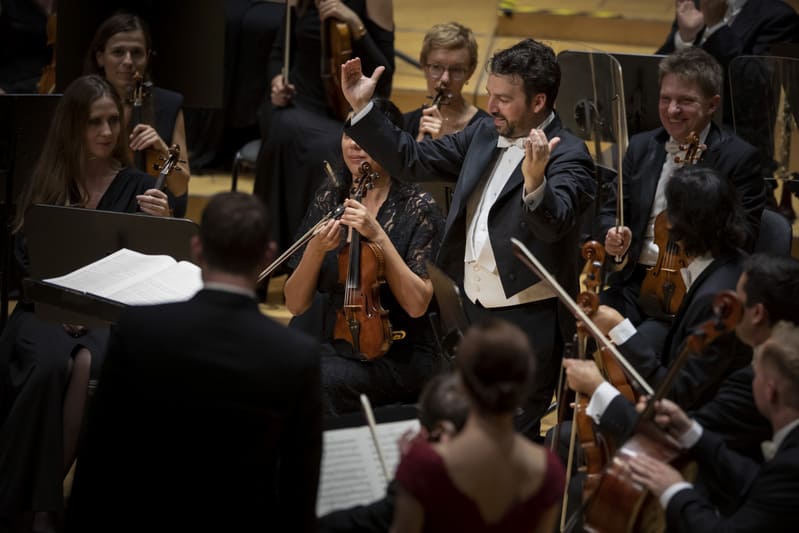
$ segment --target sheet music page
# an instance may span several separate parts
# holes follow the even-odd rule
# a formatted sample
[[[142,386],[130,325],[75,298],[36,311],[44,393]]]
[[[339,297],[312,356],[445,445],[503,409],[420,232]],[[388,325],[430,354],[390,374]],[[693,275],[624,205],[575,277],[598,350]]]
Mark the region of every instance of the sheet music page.
[[[186,261],[182,261],[156,273],[151,277],[113,293],[110,298],[128,305],[149,305],[172,302],[185,301],[194,296],[203,286],[200,267]]]
[[[176,263],[172,257],[165,255],[149,255],[122,248],[112,254],[63,276],[42,280],[57,285],[107,298],[113,299],[112,294],[128,286],[135,284]]]
[[[368,426],[328,431],[324,432],[323,453],[317,502],[317,515],[321,516],[331,511],[370,503],[385,496],[387,481],[383,473]],[[399,452],[397,441],[404,432],[410,429],[418,432],[419,422],[415,419],[376,425],[377,438],[388,470],[393,476],[399,461]]]

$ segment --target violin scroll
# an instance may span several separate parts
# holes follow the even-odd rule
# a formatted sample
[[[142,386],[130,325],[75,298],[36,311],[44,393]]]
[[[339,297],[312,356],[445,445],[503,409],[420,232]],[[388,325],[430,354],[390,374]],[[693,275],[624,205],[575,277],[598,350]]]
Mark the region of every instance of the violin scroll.
[[[701,157],[702,152],[707,148],[700,142],[699,136],[693,131],[689,134],[688,143],[680,146],[680,148],[686,151],[685,157],[683,158],[675,155],[674,162],[680,164],[696,164]]]

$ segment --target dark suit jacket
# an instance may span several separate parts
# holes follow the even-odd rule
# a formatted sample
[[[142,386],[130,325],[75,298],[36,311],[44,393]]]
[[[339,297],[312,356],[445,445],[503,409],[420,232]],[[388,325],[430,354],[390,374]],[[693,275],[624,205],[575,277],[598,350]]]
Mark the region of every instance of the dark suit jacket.
[[[718,292],[734,288],[740,275],[742,258],[735,256],[716,259],[701,274],[688,291],[669,331],[662,354],[658,354],[643,335],[637,333],[618,347],[621,352],[654,389],[663,381],[670,367],[678,358],[684,347],[687,337],[700,325],[713,317],[713,299]],[[666,396],[687,410],[695,409],[713,397],[723,379],[732,372],[748,364],[751,359],[751,349],[740,341],[732,331],[719,336],[700,354],[689,355]],[[624,438],[634,425],[636,418],[634,407],[623,396],[618,396],[610,404],[601,418],[600,429],[603,433],[617,440]]]
[[[596,189],[593,173],[593,162],[583,142],[563,129],[558,117],[545,129],[548,139],[558,135],[562,140],[552,153],[545,172],[547,181],[543,201],[534,211],[528,210],[522,200],[524,179],[519,164],[489,212],[489,236],[505,294],[509,297],[540,280],[515,257],[508,239],[515,237],[527,245],[532,252],[569,292],[575,293],[577,288],[578,224],[579,215],[593,199]],[[373,109],[355,125],[347,125],[346,132],[391,174],[412,181],[450,181],[456,183],[437,262],[457,283],[462,283],[467,225],[466,209],[469,198],[490,173],[501,150],[497,148],[498,134],[490,118],[475,121],[460,132],[439,139],[417,143],[411,135],[395,127],[377,110]]]
[[[754,401],[752,390],[753,370],[751,365],[747,365],[732,373],[723,381],[713,399],[703,405],[691,414],[704,428],[723,437],[729,448],[760,462],[762,458],[760,443],[771,436],[771,426],[767,419],[758,411]]]
[[[768,53],[771,43],[792,43],[799,42],[799,16],[793,8],[781,0],[748,0],[730,26],[723,26],[713,33],[701,47],[711,54],[726,68],[732,59],[740,55],[763,55]],[[678,30],[676,20],[669,35],[656,54],[671,54],[674,50],[674,35]],[[694,44],[699,46],[704,32],[700,32]]]
[[[795,531],[799,520],[799,508],[796,504],[796,496],[799,492],[799,428],[795,428],[784,440],[774,458],[761,465],[727,449],[722,438],[706,430],[696,446],[692,449],[698,461],[711,467],[719,484],[734,487],[739,497],[738,509],[730,515],[719,516],[714,508],[695,490],[681,490],[672,497],[666,510],[668,528],[672,531],[712,533],[717,531],[734,532],[750,532],[763,531],[771,533]]]
[[[321,393],[318,345],[303,334],[284,328],[260,313],[254,298],[217,290],[203,290],[188,302],[128,309],[113,331],[98,390],[93,402],[68,510],[67,529],[71,531],[144,531],[154,527],[165,530],[272,531],[315,531],[315,507],[321,450]]]
[[[632,242],[628,254],[628,261],[624,268],[610,277],[610,284],[624,283],[631,275],[640,255],[659,179],[666,156],[665,143],[670,137],[663,127],[655,130],[634,135],[631,139],[623,162],[624,209],[626,225],[632,230]],[[696,164],[714,169],[733,183],[738,192],[747,215],[748,243],[750,247],[754,245],[766,199],[764,184],[760,171],[758,154],[755,148],[740,139],[731,132],[712,123],[706,140],[707,150]],[[616,183],[615,181],[601,210],[598,239],[603,243],[607,230],[616,224]]]

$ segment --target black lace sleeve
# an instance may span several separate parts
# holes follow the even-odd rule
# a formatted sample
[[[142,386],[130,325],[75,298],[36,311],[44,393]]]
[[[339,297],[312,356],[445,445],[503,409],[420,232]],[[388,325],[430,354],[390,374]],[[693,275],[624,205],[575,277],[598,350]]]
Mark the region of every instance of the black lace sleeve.
[[[438,252],[444,228],[444,220],[440,210],[430,194],[421,190],[417,185],[394,183],[404,190],[405,201],[398,203],[397,209],[393,210],[389,219],[383,223],[384,228],[411,270],[424,279],[429,278],[425,264],[427,260],[434,261]]]

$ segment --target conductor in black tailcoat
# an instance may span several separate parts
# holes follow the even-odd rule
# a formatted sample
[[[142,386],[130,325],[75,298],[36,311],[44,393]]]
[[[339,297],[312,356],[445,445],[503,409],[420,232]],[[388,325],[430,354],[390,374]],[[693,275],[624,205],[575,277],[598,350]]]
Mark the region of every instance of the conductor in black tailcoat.
[[[510,48],[496,53],[489,62],[487,110],[492,116],[474,122],[458,133],[418,143],[411,135],[391,125],[369,102],[383,68],[377,68],[370,78],[363,75],[359,59],[350,60],[342,68],[342,88],[355,114],[344,131],[394,175],[412,181],[443,180],[456,183],[437,263],[464,289],[466,314],[473,323],[490,315],[509,320],[527,332],[538,359],[537,380],[516,427],[533,437],[538,432],[538,420],[550,402],[558,370],[562,332],[573,320],[559,322],[557,298],[551,288],[523,265],[514,255],[509,241],[512,236],[524,242],[569,293],[577,293],[578,219],[595,195],[592,160],[583,142],[565,130],[553,108],[560,81],[560,71],[552,48],[528,38]]]
[[[304,334],[289,330],[261,314],[253,291],[258,274],[271,255],[267,212],[256,198],[238,192],[214,196],[205,209],[199,236],[192,240],[192,250],[201,268],[205,287],[187,302],[127,309],[112,333],[108,353],[90,415],[67,513],[67,531],[215,530],[220,531],[316,531],[315,508],[321,449],[321,387],[317,344]]]

